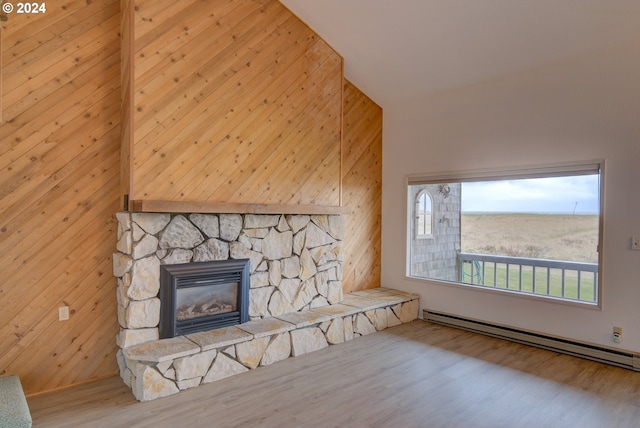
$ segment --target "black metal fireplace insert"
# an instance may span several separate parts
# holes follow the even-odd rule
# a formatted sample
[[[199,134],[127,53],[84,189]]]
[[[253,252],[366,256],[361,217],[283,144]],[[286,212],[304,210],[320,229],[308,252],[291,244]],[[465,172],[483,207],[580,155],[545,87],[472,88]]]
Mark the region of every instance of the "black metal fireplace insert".
[[[161,302],[159,334],[160,338],[167,338],[244,323],[248,321],[249,291],[249,259],[231,259],[219,261],[199,262],[171,265],[162,265],[160,269],[160,290],[159,295]]]

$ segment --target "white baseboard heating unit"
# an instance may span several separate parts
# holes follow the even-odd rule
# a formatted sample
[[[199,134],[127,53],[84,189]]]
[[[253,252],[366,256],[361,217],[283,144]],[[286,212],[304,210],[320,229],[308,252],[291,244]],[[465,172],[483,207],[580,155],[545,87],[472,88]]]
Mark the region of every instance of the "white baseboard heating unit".
[[[444,325],[507,340],[570,355],[633,370],[640,371],[640,354],[622,351],[568,340],[493,324],[465,318],[453,315],[430,311],[426,309],[423,312],[423,320]]]

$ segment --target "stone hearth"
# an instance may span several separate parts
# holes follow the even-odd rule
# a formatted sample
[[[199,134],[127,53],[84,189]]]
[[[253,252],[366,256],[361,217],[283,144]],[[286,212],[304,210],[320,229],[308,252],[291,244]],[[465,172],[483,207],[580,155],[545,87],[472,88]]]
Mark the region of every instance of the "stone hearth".
[[[344,224],[340,215],[194,214],[142,213],[118,212],[117,252],[113,256],[113,268],[117,281],[118,322],[121,328],[116,340],[120,349],[117,354],[121,377],[139,401],[147,401],[316,350],[418,318],[418,295],[380,288],[353,293],[345,297],[342,291],[342,244]],[[160,298],[160,265],[228,259],[250,259],[249,322],[235,326],[159,340]]]
[[[235,326],[150,342],[126,348],[118,352],[118,362],[123,380],[132,390],[136,398],[141,401],[148,401],[174,394],[186,389],[213,382],[260,367],[266,366],[291,357],[295,357],[341,343],[416,319],[419,307],[418,295],[382,288],[377,288],[349,294],[338,304],[256,320]]]

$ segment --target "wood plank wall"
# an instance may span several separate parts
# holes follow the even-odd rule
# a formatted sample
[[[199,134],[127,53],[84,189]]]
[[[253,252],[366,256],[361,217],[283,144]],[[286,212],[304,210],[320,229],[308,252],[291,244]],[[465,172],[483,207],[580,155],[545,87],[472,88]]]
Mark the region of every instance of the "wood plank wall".
[[[134,78],[131,110],[133,125],[130,200],[149,200],[340,206],[340,157],[342,94],[342,58],[277,0],[236,1],[232,0],[125,0],[126,8],[133,9],[133,36],[124,36],[132,43]]]
[[[122,209],[120,182],[120,137],[127,134],[127,125],[120,126],[121,93],[128,90],[121,86],[120,66],[130,55],[120,48],[120,24],[128,18],[120,12],[119,0],[67,0],[63,2],[48,2],[46,15],[12,15],[2,24],[3,114],[5,121],[0,127],[0,265],[4,274],[0,286],[0,375],[18,374],[28,395],[117,374],[115,336],[118,330],[111,255],[115,249],[115,213]],[[347,216],[345,278],[345,291],[379,286],[380,160],[381,110],[349,83],[345,85],[344,152],[343,167],[344,206],[353,207],[354,215]],[[282,141],[292,137],[286,133],[300,133],[305,142],[321,125],[306,116],[334,117],[336,90],[333,82],[325,96],[331,106],[326,106],[313,94],[295,103],[285,96],[269,108],[284,113],[295,109],[298,129],[282,132]],[[335,148],[331,148],[326,174],[310,167],[305,174],[297,173],[297,193],[324,203],[336,203],[335,191],[327,179],[334,176]],[[298,41],[307,47],[298,66],[288,63],[284,69],[310,64],[317,69],[329,66],[329,75],[342,64],[333,53],[323,62],[319,60],[328,47],[302,25],[286,18],[287,32],[300,31],[307,35]],[[242,87],[249,100],[241,107],[260,109],[261,115],[252,126],[259,128],[282,118],[250,104],[260,99],[272,100],[271,95],[250,88],[270,76],[265,73]],[[288,159],[300,165],[311,164],[317,152],[307,153],[291,145]],[[262,25],[270,7],[280,8],[264,1],[254,12]],[[70,306],[70,321],[57,321],[58,306]],[[181,16],[171,6],[178,2],[161,2],[165,16]],[[260,158],[256,150],[249,155],[239,146],[236,155]],[[325,196],[306,189],[331,188]],[[240,2],[223,2],[231,13]],[[187,15],[193,27],[200,25],[196,16]],[[334,144],[335,128],[324,136]],[[246,178],[246,184],[257,180],[258,171]],[[305,81],[308,89],[323,79]],[[152,38],[153,31],[147,30],[144,37]],[[305,102],[312,102],[308,111],[303,107]],[[251,67],[263,67],[253,60]]]
[[[381,278],[381,221],[382,199],[382,109],[350,82],[345,81],[344,92],[344,113],[343,171],[342,180],[344,205],[351,209],[351,214],[345,217],[345,237],[344,241],[345,259],[343,263],[343,289],[344,293],[365,289],[379,287]]]
[[[118,1],[67,0],[62,2],[46,2],[47,13],[35,15],[12,14],[2,23],[3,101],[4,122],[0,127],[0,264],[2,271],[0,286],[0,375],[18,374],[27,393],[48,390],[113,374],[118,369],[114,358],[117,329],[115,295],[111,256],[115,246],[114,212],[119,209],[120,22]],[[71,313],[70,321],[58,322],[58,306],[69,305]]]

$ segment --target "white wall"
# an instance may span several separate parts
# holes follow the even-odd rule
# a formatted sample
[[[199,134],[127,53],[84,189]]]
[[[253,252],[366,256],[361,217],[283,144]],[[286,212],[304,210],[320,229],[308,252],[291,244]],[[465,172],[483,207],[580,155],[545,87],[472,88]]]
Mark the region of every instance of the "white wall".
[[[630,235],[640,235],[640,43],[610,51],[593,54],[395,106],[385,106],[383,146],[383,220],[382,285],[421,294],[421,307],[592,343],[640,352],[640,251],[630,250]],[[560,163],[605,158],[604,258],[602,265],[602,309],[591,309],[485,292],[433,282],[408,279],[405,275],[405,174],[428,173]],[[613,325],[623,327],[623,342],[618,346],[610,340]]]

